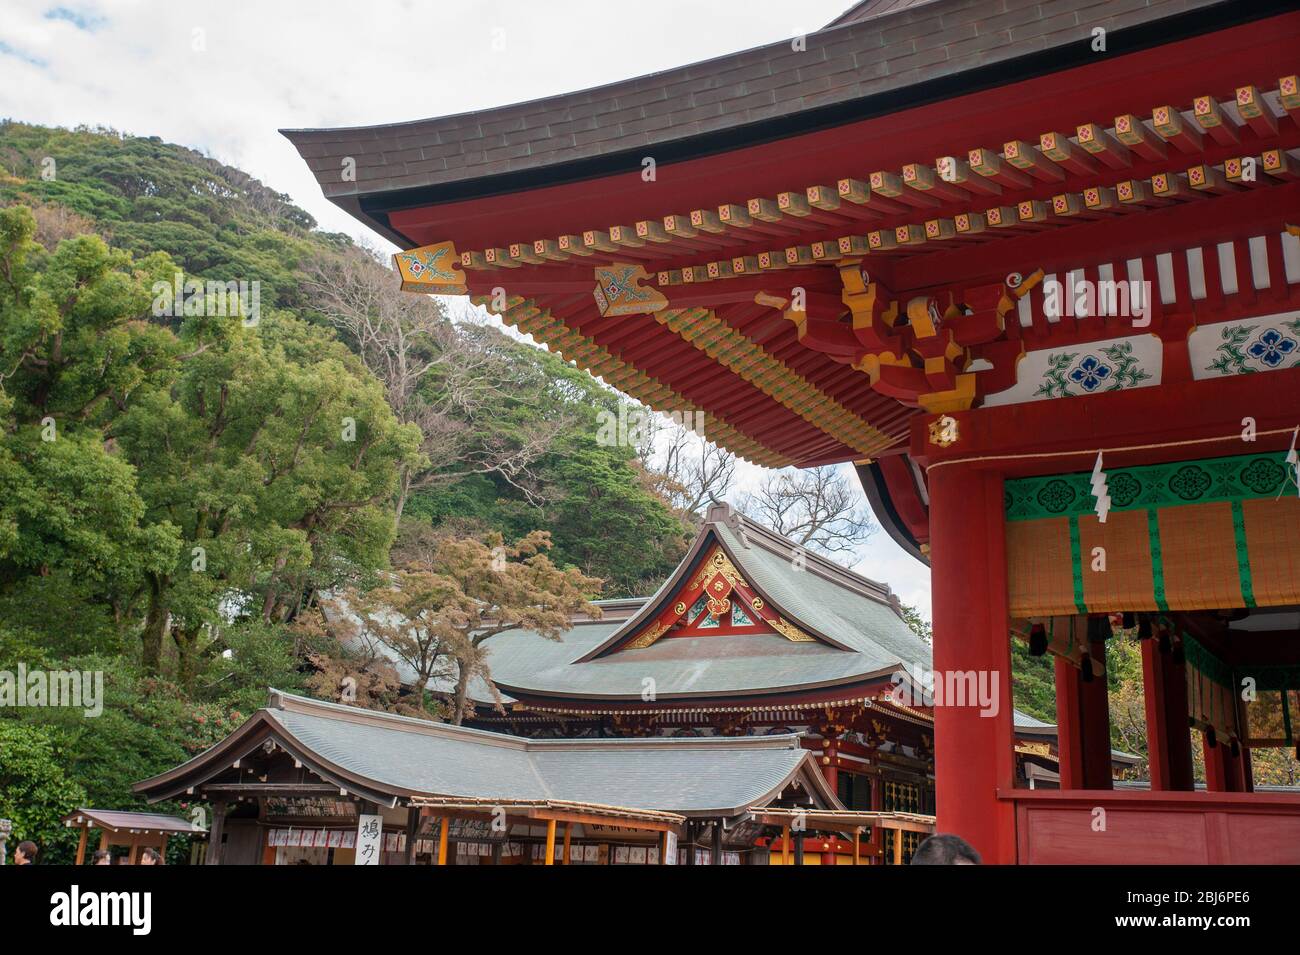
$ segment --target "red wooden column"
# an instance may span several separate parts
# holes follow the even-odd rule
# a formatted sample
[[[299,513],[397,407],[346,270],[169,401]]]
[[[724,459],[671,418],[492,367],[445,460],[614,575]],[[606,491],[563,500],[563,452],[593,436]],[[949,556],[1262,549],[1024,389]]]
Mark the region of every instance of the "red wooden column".
[[[1159,657],[1163,662],[1166,711],[1165,724],[1168,741],[1170,789],[1177,791],[1194,791],[1194,775],[1191,736],[1188,720],[1189,708],[1188,704],[1185,662],[1179,662],[1171,652],[1159,652]]]
[[[1008,592],[1006,578],[1005,529],[1002,476],[956,463],[930,469],[932,601],[934,633],[933,662],[936,684],[949,672],[985,672],[996,682],[999,703],[995,715],[984,717],[977,706],[936,706],[934,710],[937,828],[941,832],[958,834],[972,844],[987,863],[1014,863],[1016,859],[1014,805],[997,799],[997,791],[1014,787]]]
[[[1081,721],[1083,752],[1083,788],[1093,790],[1108,790],[1113,788],[1111,765],[1110,725],[1107,681],[1104,673],[1095,674],[1091,680],[1084,681],[1080,672],[1079,692],[1081,707]],[[1093,641],[1090,645],[1094,657],[1104,659],[1104,644]],[[1086,627],[1086,617],[1083,622]]]
[[[1251,753],[1248,747],[1242,746],[1240,753],[1241,768],[1243,779],[1243,792],[1254,792],[1253,773],[1251,758]]]
[[[1086,789],[1084,782],[1084,752],[1082,736],[1082,707],[1080,697],[1081,682],[1078,668],[1061,656],[1054,655],[1057,720],[1057,737],[1060,783],[1061,790]]]
[[[1168,791],[1176,788],[1171,784],[1170,749],[1166,679],[1166,672],[1157,641],[1151,637],[1140,641],[1143,676],[1149,770],[1152,791]]]
[[[1220,740],[1213,748],[1202,733],[1203,750],[1206,773],[1206,790],[1212,792],[1243,792],[1248,791],[1245,750],[1240,748],[1235,756],[1232,752],[1230,744]]]
[[[823,751],[821,761],[821,767],[823,775],[830,789],[838,795],[838,738],[830,731],[826,731],[823,740]]]
[[[883,778],[878,772],[870,777],[871,797],[871,811],[876,812],[883,811]],[[873,853],[872,864],[879,865],[884,865],[884,851],[883,828],[878,825],[871,827],[871,836],[870,843],[876,851]]]
[[[1206,778],[1206,789],[1210,792],[1226,792],[1239,791],[1239,772],[1226,746],[1222,742],[1212,747],[1203,732],[1202,741]]]
[[[1055,661],[1059,766],[1061,789],[1112,789],[1110,730],[1107,686],[1104,675],[1096,675],[1090,680],[1084,680],[1082,670],[1058,656]],[[1087,640],[1088,616],[1080,615],[1070,619],[1069,623],[1078,639]],[[1105,654],[1104,642],[1092,641],[1089,645],[1093,658],[1104,659]]]
[[[1161,651],[1159,641],[1153,637],[1141,641],[1149,761],[1152,791],[1192,791],[1194,782],[1190,735],[1187,724],[1185,670],[1172,659],[1172,655]]]
[[[823,732],[821,770],[830,789],[838,795],[838,771],[837,767],[838,749],[838,738],[832,730],[826,728]],[[822,865],[836,865],[836,853],[832,851],[822,851],[820,860]]]

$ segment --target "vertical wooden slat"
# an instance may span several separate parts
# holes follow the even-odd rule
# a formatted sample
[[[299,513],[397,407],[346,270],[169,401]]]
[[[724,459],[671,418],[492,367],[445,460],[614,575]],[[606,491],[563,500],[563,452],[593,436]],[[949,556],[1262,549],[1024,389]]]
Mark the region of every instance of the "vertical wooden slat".
[[[1281,233],[1268,233],[1265,238],[1270,284],[1267,294],[1267,300],[1280,305],[1288,300],[1289,296],[1281,238]]]
[[[1236,268],[1237,284],[1237,304],[1239,308],[1247,308],[1255,305],[1258,298],[1254,283],[1254,273],[1251,261],[1251,256],[1248,239],[1240,238],[1233,241],[1234,260]]]
[[[1218,244],[1213,243],[1203,247],[1203,258],[1205,277],[1206,298],[1198,307],[1198,312],[1208,317],[1222,314],[1224,303],[1223,278],[1220,263]]]
[[[410,806],[408,810],[406,833],[405,864],[409,866],[414,864],[416,840],[416,835],[419,829],[420,811],[418,807]]]

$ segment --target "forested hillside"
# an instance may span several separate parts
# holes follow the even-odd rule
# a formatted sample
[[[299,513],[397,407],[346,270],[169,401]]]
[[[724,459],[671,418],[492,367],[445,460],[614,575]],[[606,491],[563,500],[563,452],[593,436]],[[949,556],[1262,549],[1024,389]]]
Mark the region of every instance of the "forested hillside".
[[[408,512],[438,523],[448,521],[499,530],[513,538],[538,528],[552,532],[555,561],[575,564],[606,581],[604,596],[627,596],[674,565],[689,529],[655,487],[630,448],[598,444],[598,413],[616,410],[618,396],[545,351],[523,345],[491,329],[474,329],[470,367],[438,372],[420,385],[427,393],[426,406],[450,401],[459,406],[437,423],[445,430],[478,431],[479,447],[466,448],[464,440],[430,469],[452,477],[425,481],[412,495]],[[259,281],[262,309],[282,308],[308,323],[330,329],[317,285],[321,276],[336,284],[342,259],[355,285],[374,281],[373,274],[357,277],[370,261],[345,235],[319,232],[308,214],[246,174],[184,147],[102,130],[67,131],[7,122],[0,126],[0,205],[26,204],[34,212],[37,242],[50,252],[65,238],[92,232],[138,261],[160,250],[189,278]],[[468,395],[464,379],[491,382],[488,394]],[[337,337],[355,351],[361,350],[355,337],[336,327]],[[544,448],[524,447],[541,432],[551,439]],[[584,530],[594,520],[604,527],[596,542]],[[438,307],[419,298],[419,306]]]
[[[499,541],[534,587],[556,586],[567,600],[640,592],[674,566],[691,535],[691,515],[670,502],[633,447],[598,442],[598,415],[617,411],[619,397],[550,355],[473,321],[452,321],[435,301],[397,293],[384,266],[344,236],[321,233],[306,213],[247,175],[182,147],[102,130],[70,131],[0,124],[0,671],[35,667],[104,673],[104,713],[90,720],[74,709],[6,707],[0,718],[0,815],[42,838],[56,859],[70,848],[56,817],[77,804],[129,807],[131,783],[179,762],[225,735],[264,701],[267,685],[309,691],[339,665],[340,646],[319,626],[318,597],[338,587],[367,587],[429,539]],[[437,711],[432,701],[407,700],[391,679],[377,673],[378,704]],[[258,289],[227,311],[203,281]],[[196,282],[194,297],[160,300],[159,289]],[[394,356],[419,375],[390,374]]]

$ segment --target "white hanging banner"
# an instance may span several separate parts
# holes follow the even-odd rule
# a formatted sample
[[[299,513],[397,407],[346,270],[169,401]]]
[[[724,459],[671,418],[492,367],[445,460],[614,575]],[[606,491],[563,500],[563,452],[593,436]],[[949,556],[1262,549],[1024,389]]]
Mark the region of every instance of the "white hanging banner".
[[[678,860],[677,836],[675,832],[669,831],[666,832],[664,864],[671,865],[677,864]]]
[[[381,815],[359,815],[356,842],[355,865],[379,865],[383,832],[383,821]]]

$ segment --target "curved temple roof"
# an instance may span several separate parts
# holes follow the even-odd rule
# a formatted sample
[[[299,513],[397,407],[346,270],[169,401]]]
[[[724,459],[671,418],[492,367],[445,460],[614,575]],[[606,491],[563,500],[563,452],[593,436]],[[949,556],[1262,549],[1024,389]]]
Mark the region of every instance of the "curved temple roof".
[[[580,620],[557,641],[527,630],[504,631],[484,644],[493,679],[509,700],[524,697],[639,703],[650,679],[658,702],[743,697],[766,697],[836,688],[861,697],[866,684],[887,685],[893,675],[929,669],[932,650],[901,617],[898,601],[887,586],[860,576],[748,520],[723,503],[711,506],[690,550],[654,595],[642,601],[619,601],[610,605],[612,620]],[[662,639],[643,647],[629,647],[685,588],[715,547],[719,547],[745,581],[781,618],[809,638],[795,642],[768,627],[759,632]],[[373,648],[390,659],[406,683],[414,679],[413,673],[380,644]],[[471,698],[487,705],[494,701],[490,689],[480,680],[471,689]]]
[[[402,244],[383,212],[430,200],[451,201],[612,171],[627,166],[606,158],[634,150],[638,158],[651,145],[659,162],[765,141],[930,101],[938,92],[921,88],[924,83],[960,76],[963,92],[1061,68],[1083,55],[1095,27],[1113,30],[1167,18],[1172,13],[1226,5],[1220,0],[1182,0],[1178,3],[1122,4],[1102,0],[1030,5],[1008,12],[1004,0],[931,0],[922,3],[887,0],[857,5],[827,27],[805,38],[806,49],[793,49],[791,39],[599,87],[486,110],[394,124],[347,128],[281,130],[311,167],[327,197]],[[338,174],[346,157],[356,159],[356,180],[346,180]],[[1022,68],[1010,65],[1031,54],[1043,54],[1039,62]],[[582,162],[581,169],[547,175],[541,171]],[[384,195],[384,201],[364,203],[357,199]],[[478,182],[500,176],[499,183]]]
[[[273,690],[268,704],[222,742],[172,770],[134,785],[152,803],[202,785],[271,739],[321,777],[349,792],[387,804],[431,798],[535,803],[547,801],[663,811],[685,815],[730,816],[773,801],[796,778],[815,801],[829,808],[843,808],[825,783],[811,752],[802,748],[796,735],[739,738],[673,739],[532,740],[314,700]]]

